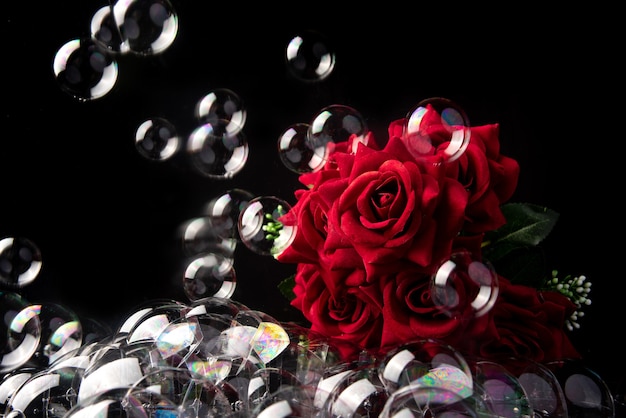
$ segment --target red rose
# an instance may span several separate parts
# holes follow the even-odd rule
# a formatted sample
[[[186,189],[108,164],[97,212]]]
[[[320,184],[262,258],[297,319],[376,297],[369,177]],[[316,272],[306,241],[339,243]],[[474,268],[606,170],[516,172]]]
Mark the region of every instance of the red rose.
[[[500,295],[491,313],[491,320],[488,328],[476,345],[466,344],[464,349],[478,357],[489,359],[512,358],[545,362],[567,358],[579,358],[580,356],[565,333],[565,320],[575,311],[576,307],[567,297],[557,292],[551,291],[541,292],[534,288],[523,285],[512,284],[504,278],[499,279]]]
[[[353,280],[349,276],[357,276],[365,274],[363,270],[343,270],[330,272],[322,269],[317,265],[300,263],[297,268],[294,291],[296,298],[290,303],[302,312],[305,317],[311,324],[311,330],[320,334],[353,344],[360,347],[379,346],[382,328],[382,296],[380,290],[374,286],[349,286],[343,283],[349,283]],[[355,282],[362,282],[361,278],[355,278]]]

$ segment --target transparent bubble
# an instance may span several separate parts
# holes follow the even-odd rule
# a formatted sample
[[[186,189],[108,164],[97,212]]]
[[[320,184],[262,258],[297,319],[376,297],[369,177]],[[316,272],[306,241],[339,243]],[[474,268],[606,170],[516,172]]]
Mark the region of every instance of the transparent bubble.
[[[463,356],[455,349],[449,345],[434,339],[425,339],[405,343],[390,350],[380,360],[378,365],[380,378],[388,391],[393,392],[404,386],[412,384],[418,384],[422,386],[439,386],[456,392],[463,397],[472,392],[472,370]]]
[[[449,259],[442,263],[433,275],[431,282],[431,298],[441,311],[449,316],[468,320],[484,315],[492,308],[497,298],[499,291],[497,275],[492,265],[486,261],[478,261],[468,252],[452,253]]]
[[[242,242],[255,253],[263,255],[270,255],[276,257],[286,249],[292,242],[295,237],[297,228],[294,226],[285,226],[280,222],[280,218],[288,212],[292,207],[282,199],[272,196],[262,196],[251,199],[240,214],[238,224],[239,232]]]
[[[284,385],[273,392],[271,395],[259,400],[251,412],[252,416],[259,417],[270,416],[274,418],[282,418],[301,417],[303,418],[316,417],[319,411],[314,405],[310,392],[307,387],[299,385],[294,386]]]
[[[74,311],[63,305],[57,303],[47,302],[39,305],[39,316],[42,332],[40,346],[37,353],[37,360],[44,366],[50,365],[67,354],[71,354],[83,344],[83,328],[79,317]]]
[[[278,140],[278,154],[285,167],[294,172],[299,174],[318,171],[324,163],[315,152],[308,140],[308,134],[310,125],[306,123],[297,123],[288,127],[281,135]]]
[[[208,216],[202,216],[187,220],[180,228],[179,232],[182,242],[183,249],[186,255],[193,256],[208,253],[218,254],[228,258],[233,258],[238,240],[234,238],[225,238],[219,235],[219,228],[214,226],[214,219]]]
[[[242,130],[228,131],[228,123],[224,120],[217,123],[206,123],[195,128],[188,138],[187,147],[187,152],[194,169],[201,174],[214,179],[226,179],[231,178],[243,169],[247,160],[249,152],[249,147],[247,139]]]
[[[236,317],[239,312],[249,310],[249,308],[244,304],[229,298],[225,298],[212,296],[201,298],[190,302],[190,308],[186,315],[186,317],[205,314],[218,315],[232,321]]]
[[[4,318],[0,325],[0,373],[8,372],[16,369],[26,364],[37,350],[40,344],[42,332],[42,327],[39,316],[41,305],[33,305],[17,293],[0,291],[0,318]]]
[[[212,296],[216,297],[229,298],[234,292],[236,288],[236,276],[233,259],[216,253],[206,253],[193,258],[187,265],[183,277],[183,290],[190,301]]]
[[[125,337],[126,342],[131,343],[141,341],[153,341],[168,324],[173,321],[184,316],[188,306],[178,301],[164,300],[157,299],[149,301],[136,308],[123,322],[118,331],[117,334]]]
[[[138,127],[135,133],[135,146],[141,156],[149,160],[156,161],[164,161],[175,155],[180,148],[181,140],[178,135],[176,127],[168,120],[164,118],[156,117],[144,121]]]
[[[307,146],[313,150],[315,162],[320,161],[316,171],[322,167],[338,146],[342,151],[355,154],[359,144],[367,145],[368,141],[368,129],[366,121],[360,113],[352,107],[338,104],[334,104],[324,108],[314,116],[309,126],[307,139],[308,143]]]
[[[423,100],[407,113],[403,134],[403,138],[409,152],[416,158],[422,158],[426,157],[433,158],[436,163],[455,161],[464,153],[470,141],[471,133],[469,121],[463,109],[455,103],[448,99],[437,97]]]
[[[244,128],[247,116],[247,111],[242,100],[237,93],[229,89],[224,88],[220,88],[212,91],[203,96],[197,103],[195,107],[195,115],[198,121],[202,124],[211,124],[224,123],[226,132],[232,135]]]
[[[111,53],[121,53],[122,39],[113,14],[111,5],[107,5],[101,7],[93,14],[90,25],[91,36],[99,45],[107,50]]]
[[[178,16],[172,4],[167,0],[118,0],[113,3],[113,16],[121,35],[122,43],[120,48],[122,52],[130,52],[145,55],[158,54],[170,47],[176,38],[178,30]]]
[[[402,387],[390,394],[378,418],[418,418],[427,417],[456,418],[467,417],[481,418],[496,417],[496,415],[488,413],[482,399],[472,393],[468,395],[462,395],[455,391],[441,387],[429,387],[416,384]]]
[[[593,370],[584,364],[583,361],[570,359],[549,362],[546,365],[553,373],[557,379],[563,391],[567,405],[568,416],[573,417],[579,416],[584,417],[591,416],[595,417],[610,418],[616,417],[616,408],[615,401],[610,389],[602,378]]]
[[[481,360],[475,363],[473,375],[477,390],[482,391],[485,402],[487,408],[487,412],[492,413],[499,417],[512,417],[533,416],[533,407],[527,394],[517,377],[510,372],[502,365],[491,361]]]
[[[536,417],[555,418],[567,418],[568,416],[566,399],[562,389],[555,375],[546,365],[534,362],[525,362],[523,368],[515,373],[516,377],[528,396]]]
[[[114,57],[93,38],[76,38],[67,42],[56,52],[53,63],[53,70],[56,80],[62,91],[81,101],[88,101],[100,98],[107,94],[113,89],[118,77],[118,64]]]
[[[250,410],[254,411],[261,405],[266,402],[282,389],[289,387],[290,388],[297,387],[301,384],[296,377],[284,370],[273,367],[265,367],[256,371],[250,378],[247,395]]]
[[[38,368],[24,366],[5,373],[0,378],[0,415],[6,413],[6,409],[10,401],[15,393],[22,385],[25,382],[32,376],[41,370]]]
[[[297,80],[308,82],[317,82],[326,79],[332,72],[335,66],[336,58],[336,52],[334,47],[326,36],[319,32],[313,31],[305,31],[293,37],[289,42],[286,49],[286,64],[289,71]]]
[[[203,212],[210,220],[212,228],[212,233],[224,239],[235,239],[240,242],[240,237],[238,229],[238,224],[239,216],[244,207],[255,197],[251,192],[236,187],[212,198],[206,205]]]
[[[34,242],[24,237],[6,237],[0,240],[0,284],[8,286],[12,288],[22,288],[32,283],[38,277],[42,267],[42,258],[40,250]]]

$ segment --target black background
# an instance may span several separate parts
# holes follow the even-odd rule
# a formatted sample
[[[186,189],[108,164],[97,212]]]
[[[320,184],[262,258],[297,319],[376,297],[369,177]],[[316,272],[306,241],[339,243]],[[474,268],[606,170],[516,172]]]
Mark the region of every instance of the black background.
[[[183,222],[198,215],[209,198],[237,186],[259,195],[276,195],[292,203],[298,176],[283,166],[276,151],[276,139],[289,124],[308,121],[321,108],[334,103],[349,105],[361,113],[376,136],[385,139],[387,125],[426,97],[449,97],[465,110],[472,125],[500,123],[502,152],[520,161],[521,177],[513,200],[548,206],[561,214],[556,227],[544,245],[554,268],[565,274],[584,274],[593,282],[592,303],[572,338],[589,363],[621,397],[624,392],[624,305],[622,177],[624,133],[617,59],[623,48],[617,48],[617,28],[611,24],[612,9],[549,11],[511,6],[509,10],[418,6],[411,9],[398,2],[385,2],[372,7],[344,5],[340,12],[325,4],[302,2],[295,6],[244,5],[185,0],[172,2],[179,16],[179,31],[173,46],[157,56],[125,56],[119,58],[119,79],[111,93],[92,102],[81,102],[61,91],[54,79],[51,62],[57,50],[68,40],[89,34],[90,17],[104,2],[71,0],[60,2],[8,2],[2,10],[2,118],[0,134],[0,236],[25,236],[39,246],[45,264],[36,282],[20,291],[29,301],[57,301],[83,315],[108,321],[114,326],[138,304],[160,297],[185,301],[180,279],[181,253],[176,231]],[[210,90],[224,87],[239,93],[249,111],[245,131],[250,144],[250,157],[244,169],[231,180],[215,181],[192,172],[180,158],[160,163],[145,160],[135,150],[134,133],[139,122],[156,115],[172,120],[183,134],[192,130],[194,103]],[[237,288],[232,298],[284,320],[301,320],[275,287],[295,269],[254,253],[241,246],[236,253]],[[334,45],[338,62],[331,78],[319,83],[302,83],[290,77],[284,62],[285,45],[295,34],[311,29],[325,35]]]

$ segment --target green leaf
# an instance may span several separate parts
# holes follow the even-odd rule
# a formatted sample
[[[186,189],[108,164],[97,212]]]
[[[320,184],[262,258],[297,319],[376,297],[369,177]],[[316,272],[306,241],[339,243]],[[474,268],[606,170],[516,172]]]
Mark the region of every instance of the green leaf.
[[[483,250],[486,257],[494,262],[502,258],[513,251],[526,247],[532,246],[536,246],[547,237],[554,227],[559,217],[558,213],[548,208],[533,204],[523,203],[509,203],[501,207],[503,213],[507,220],[506,224],[494,231],[489,232],[485,234],[485,245]]]
[[[295,296],[293,289],[295,285],[295,275],[292,275],[281,281],[278,285],[278,289],[285,298],[289,301],[294,300]]]
[[[528,247],[517,248],[506,255],[497,261],[492,263],[497,273],[505,277],[511,282],[517,284],[521,284],[537,288],[541,287],[545,280],[547,273],[546,261],[544,252],[540,247],[536,246]]]

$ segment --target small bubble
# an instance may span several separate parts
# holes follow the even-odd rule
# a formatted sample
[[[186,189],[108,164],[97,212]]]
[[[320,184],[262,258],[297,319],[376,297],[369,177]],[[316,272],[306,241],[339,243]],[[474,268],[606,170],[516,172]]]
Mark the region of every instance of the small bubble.
[[[307,139],[308,137],[309,124],[305,123],[297,123],[288,127],[280,136],[278,140],[278,150],[279,156],[284,165],[290,170],[298,174],[317,171],[324,162],[317,155]]]
[[[184,272],[183,285],[184,292],[190,301],[195,301],[207,297],[212,297],[229,298],[234,293],[236,286],[236,277],[233,260],[220,254],[212,253],[208,253],[198,256],[189,262]]]
[[[53,69],[56,80],[62,90],[80,101],[88,101],[102,97],[111,91],[117,81],[118,73],[118,66],[116,61],[108,51],[102,47],[92,38],[76,38],[66,43],[56,52],[53,63]]]
[[[232,134],[236,133],[244,127],[246,120],[247,112],[242,100],[236,93],[231,90],[223,88],[219,88],[212,91],[203,96],[197,103],[195,107],[195,116],[200,123],[207,123],[214,124],[220,122],[226,123],[226,131]]]
[[[137,129],[135,136],[135,144],[137,149],[142,156],[149,160],[158,161],[163,161],[169,159],[179,150],[181,141],[177,133],[176,127],[168,120],[163,118],[155,117],[142,122]]]
[[[21,237],[7,237],[0,240],[0,282],[8,286],[15,288],[21,288],[30,284],[38,277],[42,267],[42,261],[40,249],[31,240]]]
[[[281,223],[280,218],[288,212],[291,207],[288,203],[281,199],[273,196],[261,196],[250,200],[240,214],[238,224],[239,234],[243,243],[255,253],[263,255],[270,255],[276,257],[286,249],[293,242],[297,228],[294,226],[286,226]]]
[[[292,75],[299,80],[307,82],[317,82],[326,79],[333,71],[335,64],[335,52],[333,47],[327,38],[321,33],[314,31],[306,31],[293,37],[289,42],[286,49],[286,61],[287,67]]]

